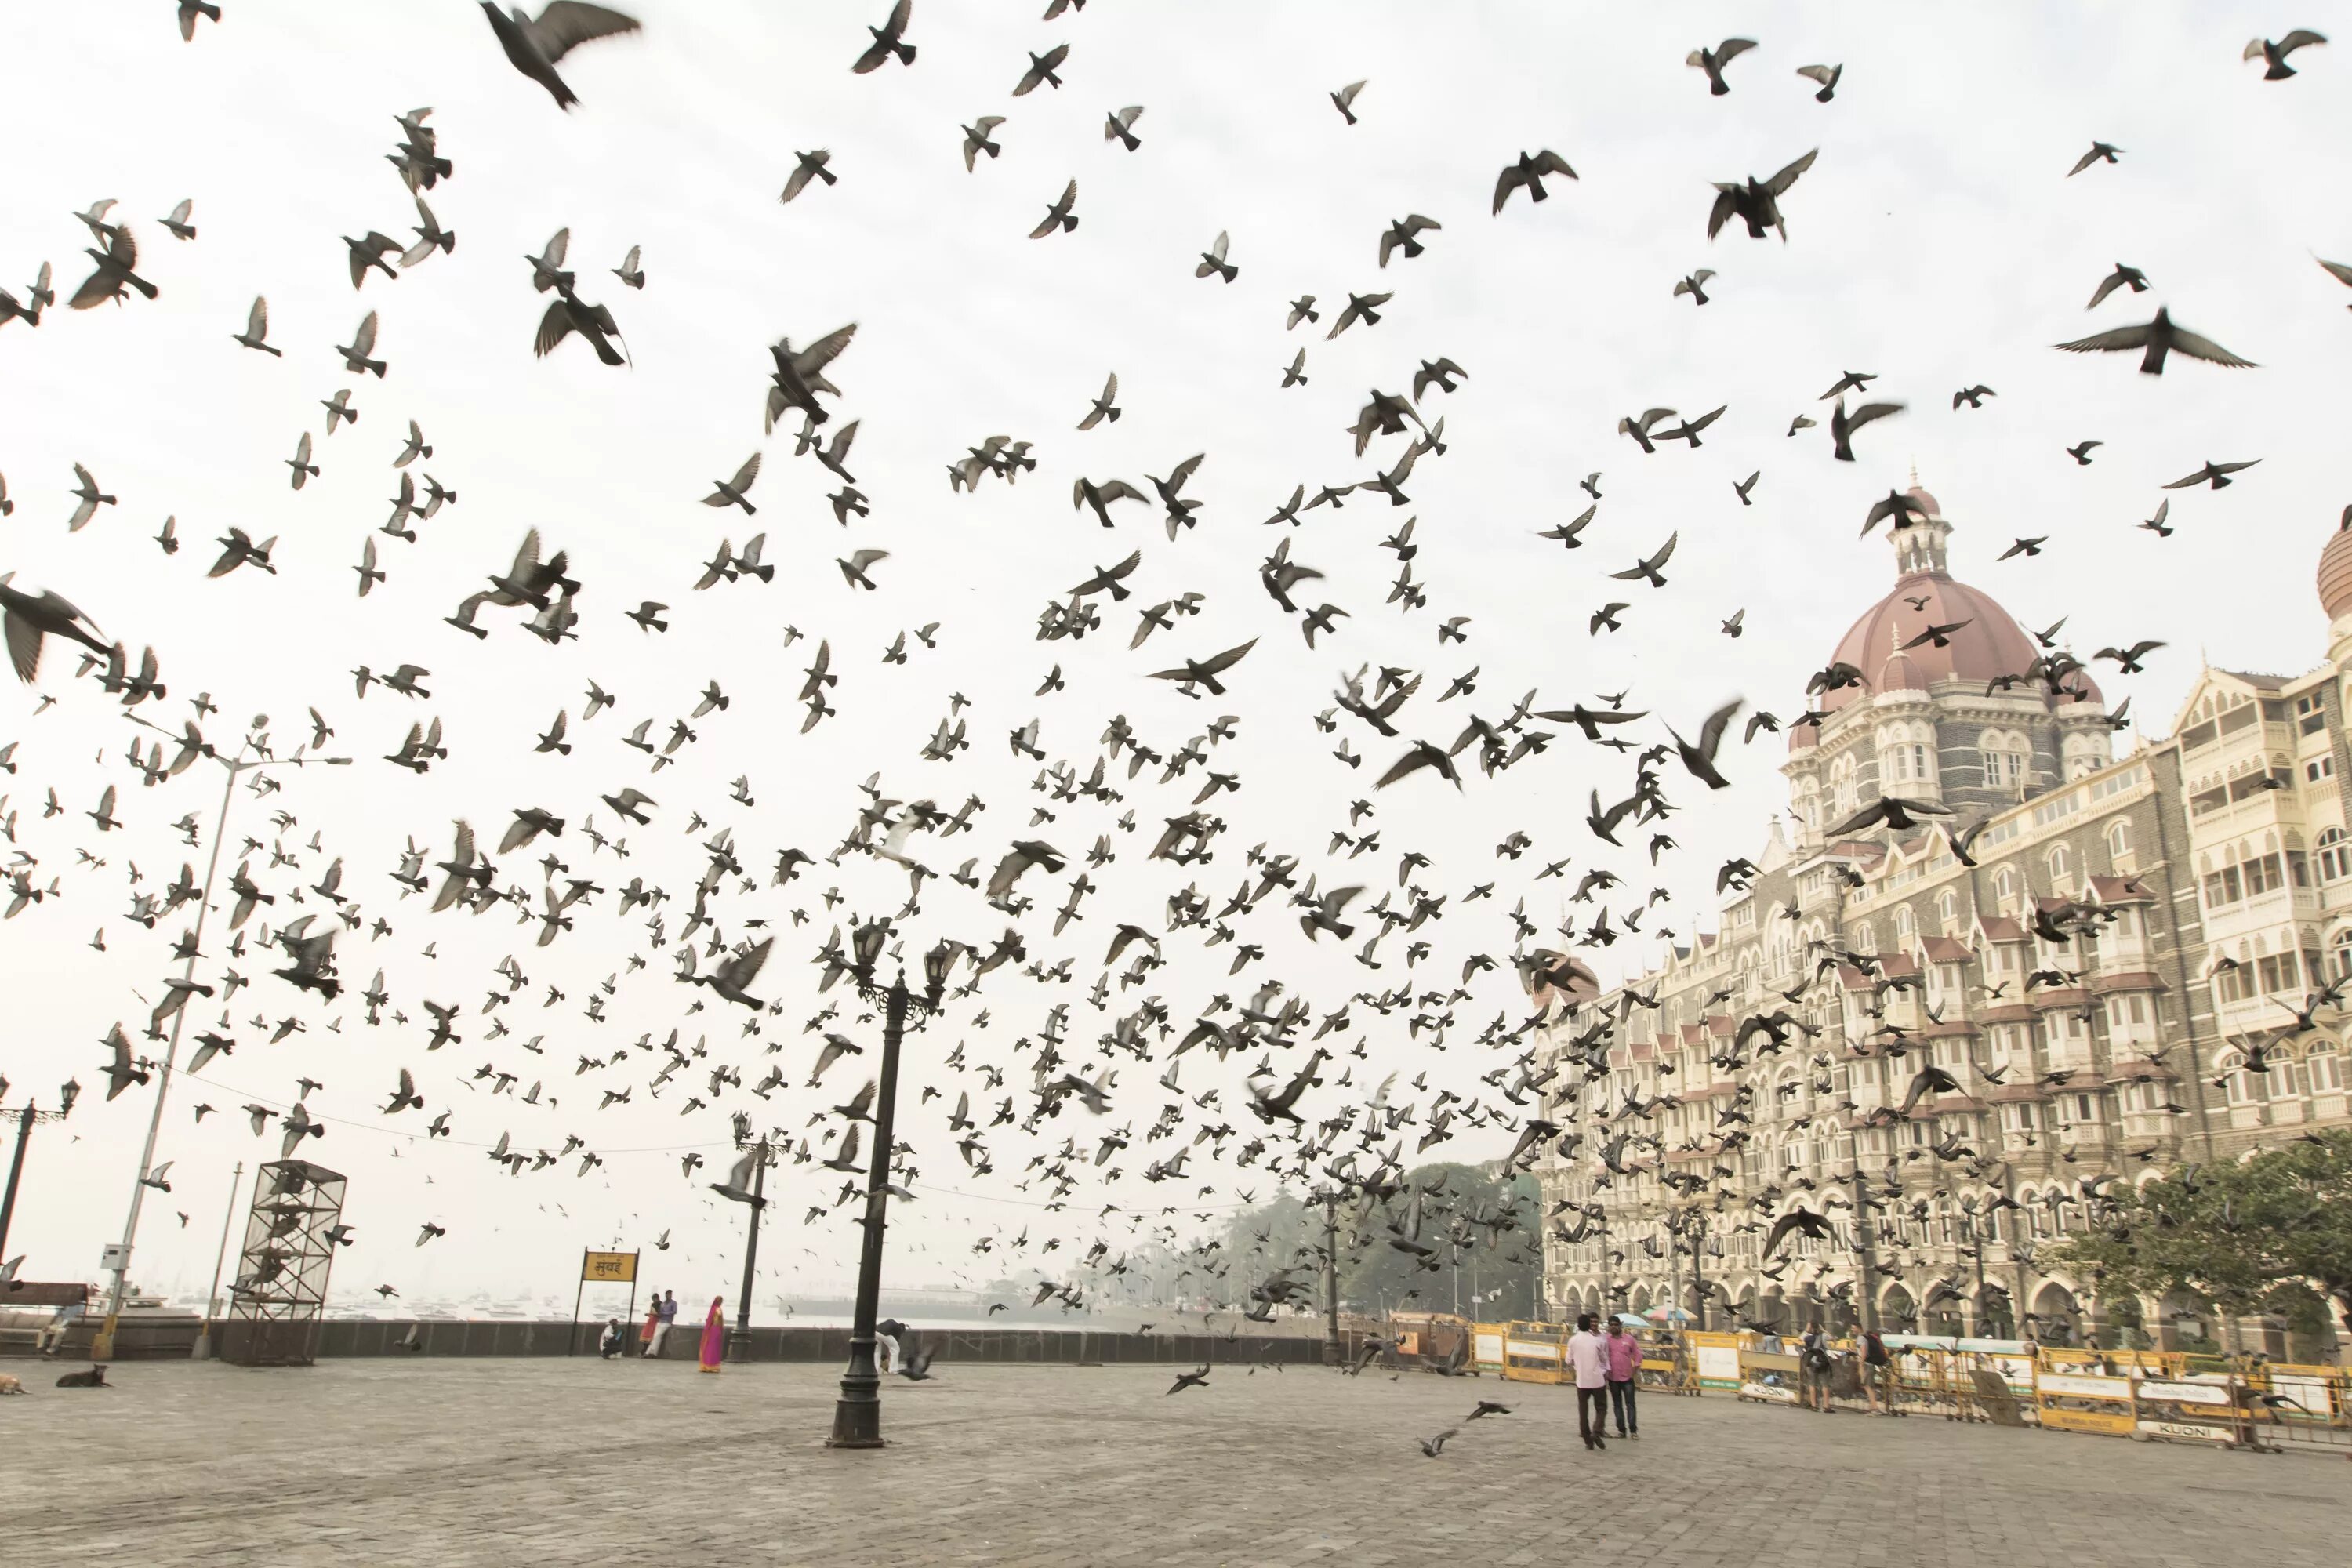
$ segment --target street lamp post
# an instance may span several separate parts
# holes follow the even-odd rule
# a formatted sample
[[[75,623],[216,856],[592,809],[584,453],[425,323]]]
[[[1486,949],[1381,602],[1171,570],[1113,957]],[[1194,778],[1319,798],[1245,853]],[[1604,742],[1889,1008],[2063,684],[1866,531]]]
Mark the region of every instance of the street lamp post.
[[[1867,1206],[1867,1181],[1857,1157],[1852,1179],[1853,1239],[1858,1263],[1859,1306],[1862,1326],[1866,1331],[1877,1331],[1879,1324],[1872,1226]]]
[[[748,1226],[747,1248],[736,1322],[727,1340],[726,1360],[740,1363],[748,1360],[750,1352],[750,1314],[761,1217],[764,1206],[763,1185],[765,1169],[771,1159],[771,1144],[764,1135],[757,1142]]]
[[[1337,1366],[1345,1361],[1339,1327],[1337,1282],[1337,1233],[1336,1217],[1337,1192],[1328,1189],[1320,1195],[1326,1216],[1326,1257],[1325,1274],[1327,1322],[1324,1352],[1324,1364]]]
[[[69,1082],[60,1089],[60,1110],[41,1110],[29,1100],[18,1113],[18,1136],[12,1156],[4,1195],[0,1195],[0,1261],[6,1258],[5,1246],[31,1132],[34,1126],[42,1121],[61,1120],[69,1112],[79,1091],[79,1083]]]
[[[111,1359],[143,1197],[150,1174],[181,1033],[188,1010],[184,1005],[174,1012],[165,1058],[160,1067],[150,1121],[121,1244],[110,1253],[111,1279],[106,1316],[91,1345],[91,1360],[103,1362]],[[233,757],[206,752],[225,767],[226,776],[205,883],[181,978],[192,981],[226,835],[226,826],[237,780],[244,771],[264,766],[300,766],[315,761],[335,766],[350,765],[351,758],[290,758],[281,762],[264,756],[245,757],[241,753],[254,742],[250,735]],[[134,718],[148,728],[161,728]]]
[[[241,1160],[236,1163],[225,1217],[222,1242],[216,1253],[215,1270],[208,1294],[205,1319],[191,1359],[200,1361],[209,1359],[211,1353],[210,1334],[213,1320],[219,1309],[218,1289],[230,1234],[235,1222],[236,1195],[242,1179],[243,1166]]]
[[[900,1051],[909,1005],[920,1005],[926,1013],[937,1012],[957,949],[943,942],[924,957],[925,992],[919,1001],[909,994],[902,971],[891,983],[885,996],[884,1047],[874,1109],[875,1141],[871,1155],[858,1282],[848,1363],[842,1379],[828,1447],[874,1448],[882,1447],[876,1336]],[[872,994],[874,967],[888,928],[877,922],[860,928],[853,938],[853,972],[862,994]]]

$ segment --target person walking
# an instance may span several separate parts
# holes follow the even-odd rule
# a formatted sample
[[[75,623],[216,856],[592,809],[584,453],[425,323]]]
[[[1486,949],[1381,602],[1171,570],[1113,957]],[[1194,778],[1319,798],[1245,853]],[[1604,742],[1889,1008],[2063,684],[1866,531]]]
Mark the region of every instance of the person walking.
[[[645,1353],[648,1359],[658,1358],[668,1331],[673,1325],[677,1313],[674,1292],[666,1292],[656,1307],[656,1321],[651,1338]]]
[[[725,1339],[723,1313],[723,1297],[715,1296],[708,1310],[699,1345],[698,1371],[707,1373],[717,1373],[722,1370]]]
[[[1826,1334],[1820,1321],[1815,1320],[1807,1329],[1801,1341],[1798,1353],[1800,1375],[1800,1404],[1821,1413],[1829,1413],[1828,1392],[1832,1363]]]
[[[657,1331],[660,1326],[660,1296],[656,1292],[650,1300],[647,1315],[639,1331],[641,1359],[650,1358],[653,1353]]]
[[[1891,1357],[1879,1331],[1866,1328],[1862,1334],[1862,1384],[1871,1415],[1893,1414],[1895,1410]],[[1882,1412],[1880,1401],[1883,1393],[1886,1408]]]
[[[1608,1418],[1607,1391],[1609,1357],[1606,1338],[1596,1331],[1594,1315],[1588,1313],[1578,1318],[1578,1332],[1568,1341],[1565,1356],[1576,1384],[1580,1436],[1589,1450],[1605,1450],[1605,1429]]]
[[[1643,1357],[1641,1342],[1626,1327],[1621,1319],[1612,1314],[1608,1322],[1606,1343],[1608,1356],[1607,1388],[1618,1437],[1637,1440],[1636,1397],[1639,1372]]]

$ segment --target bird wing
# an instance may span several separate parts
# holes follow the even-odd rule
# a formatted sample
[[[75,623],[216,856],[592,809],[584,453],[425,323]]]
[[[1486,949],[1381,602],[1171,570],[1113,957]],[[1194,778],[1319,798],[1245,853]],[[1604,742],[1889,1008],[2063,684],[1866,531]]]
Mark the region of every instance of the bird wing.
[[[2194,358],[2227,366],[2251,368],[2255,366],[2255,363],[2239,357],[2210,340],[2176,326],[2172,333],[2172,349]]]
[[[1737,213],[1738,198],[1736,188],[1718,186],[1718,195],[1712,207],[1707,223],[1707,236],[1711,240]]]
[[[1220,673],[1238,663],[1254,647],[1257,639],[1254,637],[1245,643],[1222,652],[1201,663],[1199,669],[1207,674]]]
[[[1723,40],[1715,52],[1715,62],[1718,73],[1725,65],[1739,55],[1756,47],[1756,40],[1741,37],[1732,37]]]
[[[726,982],[738,990],[747,987],[755,980],[768,960],[776,941],[772,935],[732,960],[723,972]]]
[[[551,65],[580,44],[639,29],[638,20],[617,11],[580,0],[551,0],[530,25],[530,35]]]
[[[372,310],[362,320],[356,331],[352,347],[354,356],[363,358],[373,353],[378,329],[378,314]]]
[[[1762,187],[1766,194],[1776,197],[1786,193],[1794,184],[1800,176],[1810,169],[1818,154],[1818,149],[1814,149],[1786,165],[1763,184]]]
[[[538,530],[534,528],[527,531],[516,552],[509,575],[510,580],[519,584],[530,582],[540,563],[541,542]]]
[[[1845,422],[1849,433],[1871,422],[1903,411],[1905,404],[1887,402],[1866,404],[1859,406]]]
[[[2111,330],[2084,338],[2052,345],[2063,351],[2077,353],[2098,352],[2116,352],[2146,347],[2149,338],[2150,323],[2141,323]]]
[[[792,357],[793,371],[805,380],[813,376],[845,349],[856,331],[856,323],[852,322],[794,353]]]
[[[247,335],[257,340],[266,339],[268,329],[268,309],[265,296],[257,295],[249,310]]]
[[[1491,211],[1496,215],[1501,211],[1511,191],[1518,185],[1524,178],[1516,163],[1505,166],[1498,176],[1495,188]]]
[[[533,342],[534,355],[543,357],[562,342],[573,330],[571,313],[564,300],[560,298],[550,304],[541,321]]]
[[[1424,742],[1418,742],[1398,758],[1376,783],[1376,788],[1385,788],[1423,767],[1434,765],[1442,760],[1442,753]]]

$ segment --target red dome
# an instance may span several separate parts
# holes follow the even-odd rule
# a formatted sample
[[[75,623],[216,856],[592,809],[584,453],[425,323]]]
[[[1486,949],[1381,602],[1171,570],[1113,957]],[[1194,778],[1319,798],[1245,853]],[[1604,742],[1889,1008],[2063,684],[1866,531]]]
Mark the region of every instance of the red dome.
[[[2332,621],[2352,609],[2352,528],[2341,528],[2331,536],[2319,559],[2317,576],[2318,594],[2325,611]]]
[[[1899,691],[1926,693],[1928,682],[1909,653],[1897,652],[1887,658],[1880,668],[1874,679],[1874,689],[1880,694]]]
[[[1884,679],[1900,674],[1899,689],[1926,689],[1930,683],[1953,679],[1986,683],[2004,674],[2021,674],[2039,656],[2038,647],[2004,609],[1986,594],[1938,574],[1916,573],[1902,577],[1889,594],[1860,616],[1840,642],[1832,658],[1863,670],[1872,686],[1842,688],[1821,697],[1822,709],[1834,711],[1860,696],[1873,696],[1886,689]],[[1902,647],[1931,626],[1966,622],[1947,637],[1948,647],[1937,647],[1931,641],[1906,650]],[[2097,689],[2085,679],[2083,683],[2094,700]]]

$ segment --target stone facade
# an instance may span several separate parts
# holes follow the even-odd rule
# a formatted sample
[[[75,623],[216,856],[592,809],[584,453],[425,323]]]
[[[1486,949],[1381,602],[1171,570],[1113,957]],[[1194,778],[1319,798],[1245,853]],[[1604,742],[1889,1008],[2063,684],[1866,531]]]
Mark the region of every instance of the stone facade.
[[[1998,677],[2021,674],[2048,646],[1944,570],[1948,527],[1932,496],[1912,489],[1927,516],[1898,534],[1896,588],[1856,622],[1836,654],[1861,679],[1822,696],[1819,724],[1792,730],[1789,763],[1794,835],[1775,819],[1751,882],[1723,903],[1717,927],[1653,970],[1554,1016],[1545,1047],[1560,1067],[1549,1119],[1583,1137],[1538,1167],[1547,1196],[1546,1296],[1552,1313],[1678,1304],[1708,1322],[1822,1321],[2005,1335],[2029,1326],[2049,1342],[2137,1328],[2154,1344],[2213,1331],[2180,1302],[2108,1300],[2041,1256],[2045,1244],[2083,1222],[2084,1183],[2141,1180],[2185,1160],[2212,1161],[2347,1116],[2341,1011],[2326,1009],[2260,1074],[2247,1070],[2245,1046],[2292,1023],[2319,975],[2352,973],[2352,847],[2340,793],[2352,676],[2352,532],[2330,542],[2321,578],[2333,628],[2327,662],[2294,680],[2205,670],[2165,742],[2137,738],[2119,758],[2104,699],[2083,671],[1987,692]],[[1935,826],[1832,838],[1827,830],[1884,795],[1950,805]],[[1794,1201],[1830,1218],[1834,1235],[1786,1245],[1769,1268],[1760,1256],[1769,1219]],[[1902,1110],[1911,1084],[1929,1062],[1959,1084]],[[1900,649],[1927,626],[1966,619],[1945,648]],[[1963,862],[1947,830],[1982,823]],[[1785,1013],[1782,1045],[1747,1023]],[[1861,1232],[1852,1224],[1860,1181],[1874,1207]]]

